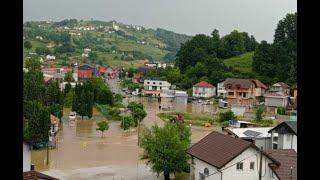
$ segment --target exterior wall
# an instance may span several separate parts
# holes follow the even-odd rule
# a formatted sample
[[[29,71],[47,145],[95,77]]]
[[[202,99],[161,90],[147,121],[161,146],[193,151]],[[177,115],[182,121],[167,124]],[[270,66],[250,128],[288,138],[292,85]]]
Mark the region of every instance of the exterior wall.
[[[147,90],[155,90],[159,91],[162,90],[166,90],[170,88],[171,84],[166,81],[149,80],[148,80],[144,80],[144,89]]]
[[[196,97],[202,97],[206,98],[210,97],[215,96],[216,87],[215,89],[215,87],[209,88],[197,87],[193,87],[193,96]]]
[[[228,163],[228,164],[221,168],[222,174],[218,171],[218,169],[198,159],[194,158],[194,167],[191,166],[191,170],[194,174],[194,180],[200,180],[199,172],[203,173],[205,168],[209,168],[209,174],[216,172],[219,172],[210,176],[208,176],[204,179],[209,180],[255,180],[259,179],[259,173],[260,155],[256,149],[250,148],[246,150],[237,157]],[[263,155],[262,162],[262,180],[277,180],[276,175],[275,178],[272,178],[272,171],[267,164],[272,162]],[[243,161],[243,170],[237,170],[236,167],[237,162]],[[250,170],[250,162],[254,162],[254,170]],[[192,172],[191,174],[191,180],[192,180]]]
[[[276,97],[265,97],[265,104],[266,106],[279,107],[287,107],[288,105],[288,98]]]
[[[217,96],[220,96],[224,98],[226,97],[226,92],[223,81],[222,83],[218,83],[217,86]]]
[[[244,106],[233,106],[232,105],[231,110],[236,116],[243,116],[246,110],[246,107]]]
[[[292,134],[279,134],[278,141],[278,149],[294,149],[297,153],[297,136]]]
[[[30,171],[31,167],[31,151],[29,145],[28,145],[25,143],[23,143],[23,172]]]
[[[213,172],[217,172],[217,168],[204,162],[203,161],[196,158],[194,158],[194,163],[193,167],[192,166],[191,166],[191,170],[194,174],[194,179],[191,177],[193,176],[190,172],[190,180],[199,180],[200,178],[199,172],[204,173],[204,169],[207,168],[208,168],[209,172],[209,174],[212,174]],[[215,175],[209,176],[204,179],[208,180],[221,180],[221,173],[216,173]]]
[[[259,147],[263,147],[263,150],[270,150],[272,148],[271,145],[271,138],[263,138],[259,139],[256,139],[254,144],[258,147],[261,148]]]

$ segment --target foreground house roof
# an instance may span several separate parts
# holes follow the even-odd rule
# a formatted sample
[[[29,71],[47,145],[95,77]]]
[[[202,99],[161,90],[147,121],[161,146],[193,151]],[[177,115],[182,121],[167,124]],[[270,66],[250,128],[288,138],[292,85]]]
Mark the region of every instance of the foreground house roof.
[[[296,180],[297,178],[297,153],[292,149],[278,149],[274,150],[267,150],[266,153],[267,154],[272,157],[278,161],[279,161],[280,165],[271,167],[276,175],[279,179],[280,180]],[[292,168],[292,173],[291,171]]]
[[[59,180],[59,179],[43,174],[33,170],[30,171],[24,172],[23,173],[23,180]]]
[[[287,131],[296,135],[297,135],[297,121],[285,121],[281,123],[270,130],[267,132],[271,133],[269,132],[274,131],[276,132],[281,129],[283,129]]]
[[[215,87],[213,85],[205,81],[202,81],[194,85],[192,86],[194,87],[199,87],[210,88]]]
[[[187,153],[194,157],[195,157],[207,163],[220,169],[243,152],[250,147],[252,147],[258,150],[256,146],[250,142],[238,138],[234,138],[228,135],[225,135],[214,131],[208,135],[195,144],[189,149]],[[277,161],[265,154],[267,156],[273,161],[277,163]]]

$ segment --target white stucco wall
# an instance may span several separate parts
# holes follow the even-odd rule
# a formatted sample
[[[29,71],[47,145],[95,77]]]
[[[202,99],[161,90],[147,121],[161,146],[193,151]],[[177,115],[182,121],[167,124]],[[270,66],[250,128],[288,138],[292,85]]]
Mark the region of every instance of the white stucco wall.
[[[152,86],[155,86],[156,88],[156,90],[163,90],[161,89],[165,90],[169,89],[171,85],[169,82],[165,81],[149,80],[144,80],[144,89],[147,90],[152,90]]]
[[[31,151],[29,147],[26,143],[23,143],[23,172],[30,171],[31,165]]]
[[[277,107],[287,107],[288,105],[288,98],[271,97],[265,97],[265,104],[266,106]]]
[[[214,167],[202,161],[195,158],[194,161],[195,164],[194,167],[195,180],[199,180],[199,172],[203,173],[204,172],[204,168],[208,168],[209,170],[209,174],[211,174],[215,172],[219,173],[217,173],[211,176],[206,177],[205,179],[208,180],[255,180],[259,179],[259,167],[260,155],[257,150],[256,150],[252,148],[249,148],[246,150],[237,157],[228,163],[228,164],[221,168],[222,172],[222,176],[221,178],[221,173]],[[271,162],[267,157],[263,156],[262,161],[262,180],[277,180],[276,176],[275,175],[272,179],[272,171],[267,164]],[[243,162],[243,170],[237,170],[236,168],[236,164],[241,161]],[[250,170],[250,162],[254,162],[254,170]]]
[[[297,153],[297,136],[292,134],[279,134],[278,141],[278,149],[294,149]]]
[[[256,139],[255,141],[255,145],[260,148],[261,147],[263,147],[263,150],[267,150],[271,149],[271,138],[262,138],[260,139]]]
[[[209,88],[197,87],[193,87],[193,96],[196,97],[203,97],[207,98],[210,97],[215,96],[216,92],[216,88],[215,87]]]

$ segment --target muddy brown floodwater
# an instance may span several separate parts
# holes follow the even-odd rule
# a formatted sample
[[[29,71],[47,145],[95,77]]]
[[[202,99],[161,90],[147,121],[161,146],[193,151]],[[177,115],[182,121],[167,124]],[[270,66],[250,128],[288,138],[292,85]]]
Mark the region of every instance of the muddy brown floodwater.
[[[49,149],[49,166],[46,165],[47,150],[32,150],[32,161],[35,165],[35,169],[45,174],[62,179],[72,179],[83,180],[87,179],[124,180],[154,180],[163,179],[162,176],[158,177],[151,170],[149,166],[145,165],[145,162],[139,159],[144,149],[137,146],[138,140],[137,132],[134,128],[132,131],[124,132],[120,127],[120,122],[112,121],[109,122],[109,130],[105,132],[103,139],[100,132],[96,131],[96,122],[104,119],[99,113],[95,111],[92,120],[78,118],[75,123],[69,123],[67,111],[62,119],[63,123],[62,127],[57,136],[57,144],[55,149]],[[164,126],[164,122],[156,115],[160,112],[158,102],[154,99],[135,97],[125,99],[126,103],[133,101],[144,103],[147,113],[146,117],[140,125],[149,128],[156,124],[160,126]],[[215,111],[215,107],[211,105],[205,107],[201,107],[202,105],[194,103],[185,105],[174,105],[173,109],[195,113],[207,113],[204,111],[209,111],[208,113]],[[208,128],[192,126],[192,143],[196,142],[215,129],[214,127]],[[162,106],[170,105],[169,101],[165,100],[161,102]],[[182,180],[188,179],[188,174],[176,179]]]

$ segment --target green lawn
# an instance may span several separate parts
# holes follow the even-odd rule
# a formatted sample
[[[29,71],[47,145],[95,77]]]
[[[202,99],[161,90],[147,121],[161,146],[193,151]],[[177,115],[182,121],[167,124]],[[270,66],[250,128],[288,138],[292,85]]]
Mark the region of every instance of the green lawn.
[[[224,60],[224,63],[228,66],[230,66],[237,70],[239,70],[241,72],[248,73],[252,73],[252,58],[254,53],[253,52],[249,52],[238,56],[227,59]]]
[[[214,116],[204,115],[197,115],[190,113],[184,113],[172,111],[170,112],[166,112],[158,113],[157,116],[161,119],[167,122],[169,122],[169,120],[177,115],[178,113],[183,115],[185,123],[195,125],[202,126],[206,123],[210,123],[216,126],[220,126],[218,125],[220,124],[216,123],[216,118],[212,117]]]

